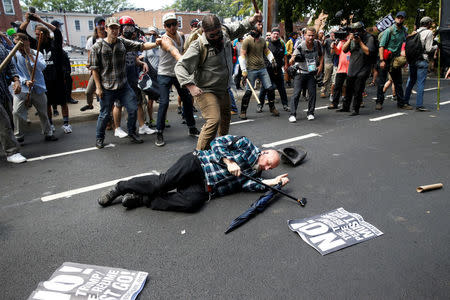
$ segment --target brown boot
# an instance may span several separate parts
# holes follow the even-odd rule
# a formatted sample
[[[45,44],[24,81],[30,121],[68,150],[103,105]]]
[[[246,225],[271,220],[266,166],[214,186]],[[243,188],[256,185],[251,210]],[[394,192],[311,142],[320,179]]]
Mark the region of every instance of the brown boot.
[[[242,112],[239,114],[239,118],[243,120],[246,120],[247,119],[246,114],[246,112]]]
[[[278,110],[274,107],[272,107],[271,109],[270,107],[270,111],[272,115],[272,116],[276,116],[276,117],[280,116],[280,114]]]

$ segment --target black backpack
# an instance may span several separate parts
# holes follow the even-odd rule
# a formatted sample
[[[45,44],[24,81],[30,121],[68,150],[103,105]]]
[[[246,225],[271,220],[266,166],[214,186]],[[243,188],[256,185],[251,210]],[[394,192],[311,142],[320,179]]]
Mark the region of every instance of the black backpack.
[[[421,42],[419,32],[416,33],[416,34],[409,36],[406,38],[405,51],[407,61],[410,65],[413,64],[419,60],[422,60],[423,58],[424,51],[424,47]]]

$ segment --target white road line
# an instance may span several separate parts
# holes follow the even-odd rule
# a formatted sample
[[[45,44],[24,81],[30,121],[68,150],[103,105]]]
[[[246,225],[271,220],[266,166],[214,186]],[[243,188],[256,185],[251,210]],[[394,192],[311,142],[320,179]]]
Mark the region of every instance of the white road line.
[[[439,88],[437,87],[431,87],[433,88],[424,89],[424,91],[427,91],[436,90]],[[417,94],[417,91],[413,90],[412,91],[413,94]]]
[[[49,155],[43,156],[27,159],[28,162],[45,160],[46,159],[58,157],[67,155],[85,152],[95,150],[99,150],[99,149],[95,147],[92,147],[88,148],[82,149],[66,152]],[[109,144],[104,146],[106,147],[104,148],[115,147],[115,144]]]
[[[405,113],[393,113],[395,114],[386,115],[381,117],[369,119],[371,121],[378,121],[386,119],[395,117],[403,115],[408,115]]]
[[[271,143],[267,144],[263,144],[262,147],[267,148],[269,148],[283,144],[289,143],[313,137],[320,136],[322,136],[316,133],[311,133],[309,134],[292,138]]]
[[[135,177],[139,177],[149,175],[158,174],[160,173],[154,170],[152,172],[148,173],[144,173],[132,176],[114,180],[89,186],[84,187],[55,194],[42,197],[41,198],[41,202],[46,202],[62,198],[68,198],[74,195],[91,191],[114,185],[118,182],[124,180],[128,180]]]
[[[328,108],[328,106],[324,106],[320,107],[316,107],[315,110],[319,110]],[[302,110],[305,111],[305,112],[309,110],[307,109]]]
[[[450,101],[444,101],[446,102],[441,102],[440,105],[443,105],[450,104]]]
[[[231,122],[230,125],[234,125],[244,123],[251,122],[255,121],[253,119],[250,119],[246,120],[239,121],[233,122]]]

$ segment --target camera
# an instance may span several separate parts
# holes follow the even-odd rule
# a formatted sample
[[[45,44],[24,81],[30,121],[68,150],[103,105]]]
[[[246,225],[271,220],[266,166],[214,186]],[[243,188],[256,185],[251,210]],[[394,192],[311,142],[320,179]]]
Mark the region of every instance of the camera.
[[[340,27],[338,31],[334,32],[335,40],[336,40],[336,44],[338,44],[340,40],[345,40],[347,37],[349,33],[349,29],[346,25],[345,27]]]
[[[425,15],[425,9],[421,8],[418,8],[416,14],[415,20],[415,24],[416,28],[419,28],[420,26],[420,21]]]

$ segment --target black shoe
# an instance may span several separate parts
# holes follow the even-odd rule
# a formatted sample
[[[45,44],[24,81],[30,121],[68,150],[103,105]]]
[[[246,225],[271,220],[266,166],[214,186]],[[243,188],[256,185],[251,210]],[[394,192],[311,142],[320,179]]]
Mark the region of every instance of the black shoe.
[[[188,133],[190,136],[199,137],[200,131],[195,127],[191,127],[193,128],[189,128],[189,132]]]
[[[127,208],[129,209],[139,207],[143,205],[143,197],[144,196],[135,194],[129,193],[122,197],[122,205]]]
[[[105,207],[111,204],[118,196],[122,195],[117,188],[117,183],[112,189],[106,192],[99,197],[97,201],[98,201],[98,204],[104,207]]]
[[[143,143],[144,142],[143,139],[142,139],[135,133],[131,134],[128,134],[128,137],[132,143],[139,144]]]
[[[19,143],[23,143],[24,141],[24,137],[20,137],[22,138],[16,138],[17,142]]]
[[[286,111],[290,111],[289,107],[287,105],[283,105],[283,110]]]
[[[333,104],[329,104],[327,108],[327,109],[331,110],[336,109],[338,109],[338,106]]]
[[[81,106],[80,111],[92,110],[94,108],[93,105],[86,105],[82,107]]]
[[[359,112],[355,111],[351,113],[350,116],[355,116],[359,115]]]
[[[53,113],[54,116],[59,116],[59,114],[58,110],[54,110]]]
[[[45,141],[57,141],[58,139],[57,137],[52,134],[53,135],[46,135],[45,137]]]
[[[72,99],[74,98],[70,98],[67,102],[71,104],[76,104],[80,101],[76,100]]]
[[[163,134],[162,132],[158,132],[156,138],[155,145],[159,147],[161,147],[165,145],[164,138],[163,139]]]
[[[428,109],[422,106],[421,107],[417,107],[416,110],[417,111],[421,112],[425,112],[430,111]]]
[[[104,139],[99,138],[99,139],[96,140],[96,146],[99,150],[100,149],[104,148]]]
[[[336,112],[350,112],[350,110],[349,109],[341,108],[342,109],[337,109]]]
[[[182,114],[182,108],[183,107],[179,106],[177,108],[177,114]]]

